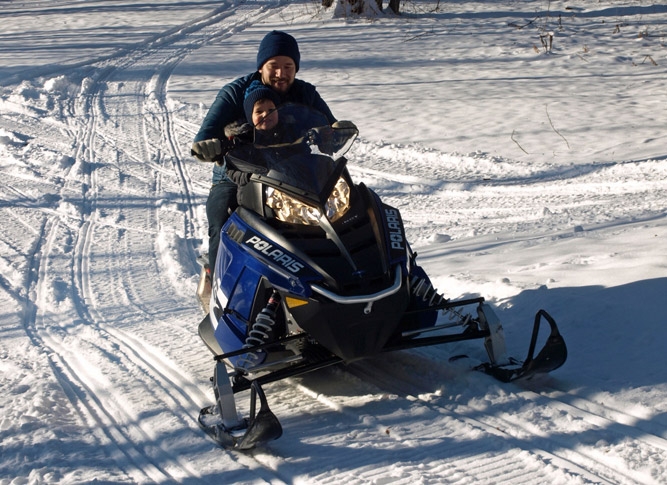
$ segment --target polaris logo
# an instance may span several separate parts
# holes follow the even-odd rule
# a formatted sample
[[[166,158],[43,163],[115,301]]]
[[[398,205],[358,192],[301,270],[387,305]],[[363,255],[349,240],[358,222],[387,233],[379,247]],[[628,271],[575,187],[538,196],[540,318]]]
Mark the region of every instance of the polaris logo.
[[[389,230],[389,236],[392,249],[404,250],[403,226],[398,211],[395,209],[390,209],[386,208],[385,211],[387,226]]]
[[[305,266],[281,250],[276,248],[270,243],[257,236],[252,236],[244,243],[269,258],[292,273],[298,273]]]

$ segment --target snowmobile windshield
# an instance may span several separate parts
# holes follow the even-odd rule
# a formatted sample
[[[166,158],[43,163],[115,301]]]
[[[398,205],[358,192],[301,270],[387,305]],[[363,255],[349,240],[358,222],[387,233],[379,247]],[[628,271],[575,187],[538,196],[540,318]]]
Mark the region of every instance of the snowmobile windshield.
[[[278,109],[278,123],[273,129],[265,131],[255,130],[255,144],[241,147],[230,152],[228,156],[231,165],[241,170],[261,175],[264,182],[303,197],[325,200],[336,181],[342,172],[345,162],[342,156],[349,148],[356,135],[336,133],[321,113],[307,106],[295,104],[285,104]]]
[[[293,192],[300,191],[314,195],[323,195],[328,183],[334,174],[341,175],[333,159],[328,156],[314,153],[285,153],[286,150],[281,148],[277,151],[266,149],[262,150],[269,169],[266,176],[275,185]]]

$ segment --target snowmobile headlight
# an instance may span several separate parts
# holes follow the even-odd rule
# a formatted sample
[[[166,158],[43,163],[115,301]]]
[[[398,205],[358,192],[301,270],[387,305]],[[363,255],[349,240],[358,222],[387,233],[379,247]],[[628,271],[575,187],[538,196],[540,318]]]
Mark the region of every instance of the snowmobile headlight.
[[[292,197],[277,189],[271,187],[267,187],[266,192],[266,203],[274,212],[277,219],[284,222],[308,225],[318,225],[319,220],[322,216],[321,212],[318,208],[302,202]],[[333,222],[337,220],[346,213],[350,206],[350,187],[342,176],[337,182],[324,207],[326,217]]]
[[[319,210],[292,197],[277,189],[271,187],[267,187],[266,192],[266,202],[267,206],[274,210],[275,217],[280,221],[297,224],[312,225],[317,225],[321,215]]]
[[[337,182],[325,205],[326,215],[329,220],[333,222],[337,220],[346,213],[350,206],[350,187],[344,178],[340,177]]]

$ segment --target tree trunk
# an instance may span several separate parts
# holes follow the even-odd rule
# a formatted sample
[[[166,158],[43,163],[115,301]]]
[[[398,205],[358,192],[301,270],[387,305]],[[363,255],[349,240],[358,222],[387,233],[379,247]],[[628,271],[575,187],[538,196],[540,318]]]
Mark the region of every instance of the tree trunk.
[[[389,4],[388,6],[391,11],[396,14],[399,14],[400,6],[400,0],[389,0]]]

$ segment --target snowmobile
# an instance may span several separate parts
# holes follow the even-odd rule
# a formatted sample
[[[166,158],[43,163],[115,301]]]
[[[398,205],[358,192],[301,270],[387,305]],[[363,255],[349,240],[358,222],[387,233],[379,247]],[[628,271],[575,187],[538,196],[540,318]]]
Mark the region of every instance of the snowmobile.
[[[359,133],[352,123],[329,124],[323,116],[301,105],[284,105],[278,112],[287,140],[267,145],[256,142],[236,147],[225,156],[227,168],[248,173],[248,183],[240,189],[240,204],[223,227],[215,268],[203,268],[197,293],[206,315],[198,327],[200,337],[214,355],[213,389],[216,403],[201,410],[198,424],[222,447],[246,450],[281,437],[283,427],[269,407],[262,385],[340,363],[344,364],[391,351],[476,339],[483,343],[490,361],[476,368],[506,382],[554,370],[566,362],[566,346],[554,319],[543,309],[536,314],[527,358],[522,362],[507,356],[502,325],[489,304],[480,297],[452,301],[439,294],[417,262],[417,255],[409,246],[399,210],[382,202],[375,192],[362,183],[354,183],[346,167],[345,154]],[[236,397],[244,391],[250,392],[248,417],[239,416]],[[539,330],[545,320],[550,330],[542,349],[535,355]]]

